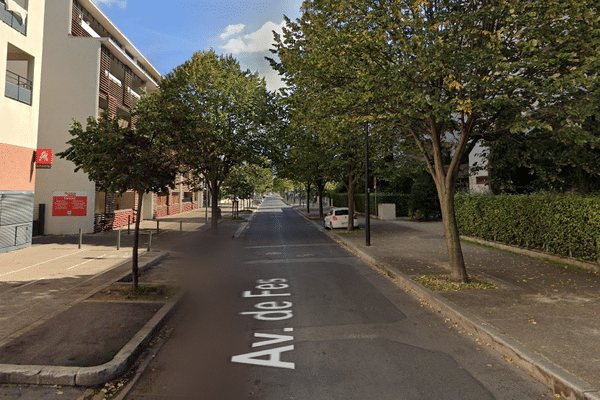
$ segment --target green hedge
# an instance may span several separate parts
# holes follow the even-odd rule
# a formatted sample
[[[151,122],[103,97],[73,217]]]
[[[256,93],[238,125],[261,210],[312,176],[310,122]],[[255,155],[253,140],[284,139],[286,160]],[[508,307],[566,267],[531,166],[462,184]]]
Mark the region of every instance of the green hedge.
[[[391,203],[396,204],[396,217],[404,217],[408,216],[408,210],[409,194],[383,193],[378,193],[376,197],[374,193],[370,193],[370,205],[371,215],[376,215],[377,204],[386,203]],[[348,197],[347,193],[334,193],[330,195],[335,207],[348,207]],[[355,194],[355,208],[357,212],[364,213],[365,209],[365,196],[364,192],[359,194]]]
[[[549,253],[565,257],[571,257],[582,260],[595,262],[600,259],[600,197],[587,197],[572,195],[538,194],[534,195],[470,195],[462,194],[455,197],[456,217],[460,234]]]

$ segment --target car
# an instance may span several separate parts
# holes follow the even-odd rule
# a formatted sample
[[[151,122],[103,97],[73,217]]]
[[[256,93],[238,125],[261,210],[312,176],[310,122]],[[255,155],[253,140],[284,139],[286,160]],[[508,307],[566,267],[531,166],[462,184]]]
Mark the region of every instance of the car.
[[[330,209],[324,219],[324,224],[325,228],[333,229],[338,228],[348,228],[349,213],[349,209],[346,207],[341,207],[339,208],[334,208]],[[356,227],[356,224],[353,225]],[[354,219],[351,220],[354,221]]]

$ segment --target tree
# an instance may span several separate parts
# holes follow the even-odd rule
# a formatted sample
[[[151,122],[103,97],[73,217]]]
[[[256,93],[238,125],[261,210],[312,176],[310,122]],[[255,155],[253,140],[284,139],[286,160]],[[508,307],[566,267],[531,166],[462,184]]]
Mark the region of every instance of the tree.
[[[131,127],[120,127],[118,119],[111,119],[107,111],[103,112],[98,119],[89,116],[85,130],[80,122],[74,120],[69,133],[74,137],[66,143],[71,147],[57,155],[72,162],[76,165],[75,172],[81,170],[89,175],[89,179],[99,183],[100,189],[113,193],[122,193],[128,190],[133,190],[138,194],[132,263],[133,288],[138,289],[138,263],[139,231],[143,194],[165,190],[174,186],[178,169],[172,154],[169,150],[170,142],[167,133],[160,124],[158,116],[163,110],[158,96],[146,95],[137,102],[134,115],[137,119],[135,130]]]
[[[315,0],[303,2],[303,16],[294,23],[288,19],[283,37],[276,36],[276,50],[289,83],[302,85],[311,80],[322,102],[343,109],[354,111],[353,118],[356,122],[384,120],[395,125],[401,135],[400,144],[413,140],[435,182],[441,208],[452,280],[468,281],[454,214],[454,197],[460,162],[480,140],[492,141],[503,135],[521,136],[533,129],[539,129],[567,140],[585,137],[580,120],[591,113],[589,99],[595,87],[599,36],[598,4],[580,0],[548,0],[541,2],[518,0],[489,1],[485,0],[384,1],[344,0],[338,1]],[[559,113],[564,116],[562,124],[552,124],[552,116]],[[444,163],[444,153],[453,154],[450,163]]]
[[[212,51],[196,52],[192,58],[176,68],[165,77],[161,84],[162,95],[170,107],[169,113],[162,116],[172,128],[177,141],[176,148],[182,164],[195,175],[203,175],[207,181],[212,197],[211,234],[216,235],[219,231],[217,222],[219,191],[222,183],[227,177],[232,167],[245,162],[259,162],[261,155],[266,152],[266,140],[268,132],[277,126],[274,98],[266,89],[264,79],[259,78],[257,74],[241,70],[237,61],[232,56],[218,56]]]

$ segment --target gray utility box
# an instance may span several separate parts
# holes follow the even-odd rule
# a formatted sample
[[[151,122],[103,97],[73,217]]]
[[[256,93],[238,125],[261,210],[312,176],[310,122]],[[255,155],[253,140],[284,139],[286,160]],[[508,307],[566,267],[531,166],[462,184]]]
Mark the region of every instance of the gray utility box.
[[[396,205],[392,203],[380,203],[382,204],[378,204],[378,219],[383,220],[395,220],[396,218]]]

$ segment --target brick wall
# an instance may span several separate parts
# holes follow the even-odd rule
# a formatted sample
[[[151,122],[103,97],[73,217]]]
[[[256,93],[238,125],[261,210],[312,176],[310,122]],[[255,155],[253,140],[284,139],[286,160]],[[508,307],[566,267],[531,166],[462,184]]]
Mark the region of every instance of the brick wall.
[[[113,224],[113,228],[117,228],[123,226],[127,226],[129,217],[132,224],[135,222],[134,210],[132,209],[127,209],[125,210],[121,210],[115,211],[115,215]]]

